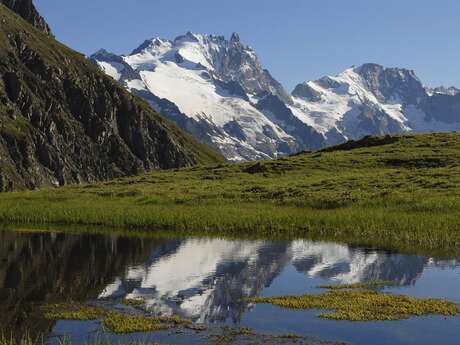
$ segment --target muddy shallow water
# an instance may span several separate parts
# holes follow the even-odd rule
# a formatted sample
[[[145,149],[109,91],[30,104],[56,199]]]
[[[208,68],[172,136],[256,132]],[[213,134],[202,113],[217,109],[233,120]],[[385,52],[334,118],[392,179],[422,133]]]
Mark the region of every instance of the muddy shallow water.
[[[97,321],[51,321],[44,318],[38,307],[46,303],[66,302],[70,300],[95,303],[119,310],[134,308],[121,305],[124,298],[142,298],[145,302],[140,309],[147,314],[168,316],[177,315],[195,322],[208,324],[210,329],[219,329],[226,325],[233,327],[249,327],[260,333],[275,335],[293,333],[324,340],[346,342],[352,344],[405,344],[459,344],[460,317],[445,318],[437,316],[414,318],[402,321],[364,322],[332,321],[318,318],[319,311],[292,311],[269,305],[250,305],[248,297],[312,293],[321,293],[315,286],[333,283],[353,283],[379,280],[390,281],[394,284],[383,291],[422,297],[447,298],[460,304],[460,262],[453,258],[434,258],[348,247],[342,244],[302,240],[292,241],[240,241],[216,239],[159,239],[83,234],[5,232],[0,232],[0,324],[4,329],[47,334],[49,342],[56,342],[59,336],[68,335],[77,345],[95,337],[109,337],[115,341],[128,340],[158,341],[169,344],[199,344],[208,342],[208,334],[189,332],[166,331],[148,334],[134,334],[118,336],[103,332]]]

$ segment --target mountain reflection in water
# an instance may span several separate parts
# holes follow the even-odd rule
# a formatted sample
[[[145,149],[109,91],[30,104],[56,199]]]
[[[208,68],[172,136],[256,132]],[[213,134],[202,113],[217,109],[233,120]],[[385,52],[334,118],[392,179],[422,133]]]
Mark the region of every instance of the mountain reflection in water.
[[[456,261],[444,261],[431,258],[363,250],[338,244],[307,241],[233,241],[218,239],[180,239],[174,240],[82,234],[26,233],[0,232],[0,329],[48,333],[52,328],[55,322],[45,320],[38,307],[45,303],[55,303],[67,301],[93,301],[97,299],[116,304],[123,298],[142,298],[146,301],[145,308],[152,313],[166,315],[176,314],[201,322],[233,321],[237,323],[248,308],[247,298],[258,295],[276,279],[288,266],[306,277],[322,278],[342,283],[350,283],[373,280],[391,281],[399,285],[409,285],[414,283],[428,265],[457,265]]]

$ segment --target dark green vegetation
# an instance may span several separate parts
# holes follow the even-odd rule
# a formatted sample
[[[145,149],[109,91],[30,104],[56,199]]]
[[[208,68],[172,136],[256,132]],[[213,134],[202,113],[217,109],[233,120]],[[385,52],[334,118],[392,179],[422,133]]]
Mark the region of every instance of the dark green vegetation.
[[[41,336],[37,337],[33,337],[28,334],[23,335],[20,339],[16,339],[13,337],[2,334],[0,336],[0,345],[46,345],[47,343],[46,338]],[[162,345],[158,343],[148,343],[140,341],[124,342],[113,342],[109,340],[101,339],[96,339],[85,343],[84,345]],[[65,337],[61,339],[58,339],[57,344],[60,345],[71,345],[73,344],[71,340]]]
[[[293,334],[277,335],[279,336],[259,334],[249,328],[245,327],[239,328],[223,327],[220,331],[209,336],[210,344],[215,345],[245,344],[251,345],[256,344],[300,344],[298,345],[315,344],[332,345],[333,343],[326,342],[310,341],[307,340],[303,337]],[[333,344],[340,345],[335,343]]]
[[[389,320],[399,320],[406,319],[412,316],[437,315],[448,316],[456,316],[460,315],[460,310],[456,303],[442,300],[428,299],[422,299],[406,296],[381,293],[375,291],[374,290],[332,290],[319,295],[288,296],[261,298],[256,298],[252,300],[255,303],[268,303],[286,308],[295,309],[317,309],[334,310],[334,312],[323,313],[318,316],[327,319],[340,320],[358,321]]]
[[[389,143],[387,138],[371,138],[355,143],[355,148],[340,147],[321,152],[304,153],[293,157],[264,162],[196,167],[173,171],[159,171],[132,178],[125,178],[97,184],[0,195],[0,221],[7,223],[30,224],[34,226],[67,225],[102,226],[144,230],[155,236],[185,234],[272,238],[305,238],[341,241],[351,244],[435,255],[460,255],[459,217],[460,213],[460,134],[453,133],[396,137]]]
[[[221,162],[222,158],[211,150],[200,144],[152,110],[148,104],[123,90],[117,83],[103,73],[83,56],[61,44],[48,34],[43,19],[31,8],[31,0],[1,0],[0,6],[0,192],[51,185],[100,181],[122,176],[133,175],[159,168],[172,168],[188,166],[198,163]],[[30,24],[1,3],[8,5],[37,27]]]
[[[279,345],[283,344],[310,345],[344,345],[346,344],[309,340],[303,337],[292,334],[278,335],[280,336],[255,333],[248,329],[234,329],[229,327],[225,327],[206,336],[207,340],[206,343],[214,345],[227,345],[234,344],[245,345],[266,344]],[[0,335],[0,345],[47,345],[46,338],[41,336],[35,337],[26,334],[18,339],[10,336]],[[152,343],[143,341],[119,342],[103,337],[96,337],[95,339],[85,342],[84,345],[162,345],[159,343]],[[73,341],[69,338],[64,337],[57,340],[57,345],[72,345]]]

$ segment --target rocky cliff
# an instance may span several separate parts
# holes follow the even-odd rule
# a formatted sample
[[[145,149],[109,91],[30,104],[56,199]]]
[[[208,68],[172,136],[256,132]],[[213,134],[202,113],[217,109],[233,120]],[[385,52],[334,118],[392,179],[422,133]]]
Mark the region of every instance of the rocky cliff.
[[[43,186],[97,181],[128,175],[138,174],[152,169],[181,167],[200,163],[221,161],[221,157],[196,141],[151,109],[145,102],[123,90],[116,82],[102,73],[82,55],[64,46],[48,35],[48,27],[29,1],[9,1],[2,1],[35,26],[33,27],[6,7],[0,6],[0,191]]]
[[[31,0],[0,0],[0,4],[3,4],[10,9],[19,15],[31,24],[40,30],[49,35],[51,32],[50,28],[43,17],[40,15]]]

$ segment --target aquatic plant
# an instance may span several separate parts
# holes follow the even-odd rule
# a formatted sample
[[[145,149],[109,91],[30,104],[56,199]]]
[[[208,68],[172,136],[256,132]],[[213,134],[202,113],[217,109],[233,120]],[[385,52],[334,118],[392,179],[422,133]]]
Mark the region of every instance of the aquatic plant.
[[[288,296],[256,298],[250,300],[255,303],[269,303],[278,306],[291,309],[317,309],[334,310],[334,312],[321,313],[319,317],[328,319],[356,321],[389,320],[397,320],[406,319],[412,316],[434,315],[451,316],[456,316],[460,314],[460,310],[456,303],[444,300],[430,299],[424,299],[407,296],[390,294],[367,290],[334,290],[318,295]]]
[[[165,316],[153,317],[142,315],[134,315],[112,311],[84,304],[72,303],[66,304],[50,304],[46,305],[41,308],[44,314],[45,318],[55,320],[101,320],[103,326],[112,332],[119,333],[145,332],[163,330],[174,327],[187,326],[192,325],[191,321],[182,318],[178,316]]]
[[[155,319],[139,315],[128,315],[119,313],[111,312],[102,322],[103,326],[109,330],[116,333],[148,332],[168,329],[170,326]]]
[[[103,326],[109,330],[116,333],[150,332],[153,331],[165,330],[174,327],[191,324],[191,322],[177,316],[167,317],[150,317],[142,315],[132,315],[115,312],[109,312],[102,322]]]
[[[126,298],[121,302],[124,304],[130,306],[141,306],[145,304],[145,301],[143,299],[139,298],[133,298],[135,299],[130,298]]]
[[[90,306],[85,304],[73,303],[69,303],[65,304],[50,304],[46,305],[41,308],[44,313],[45,318],[55,320],[97,320],[106,315],[107,311],[101,308]]]

